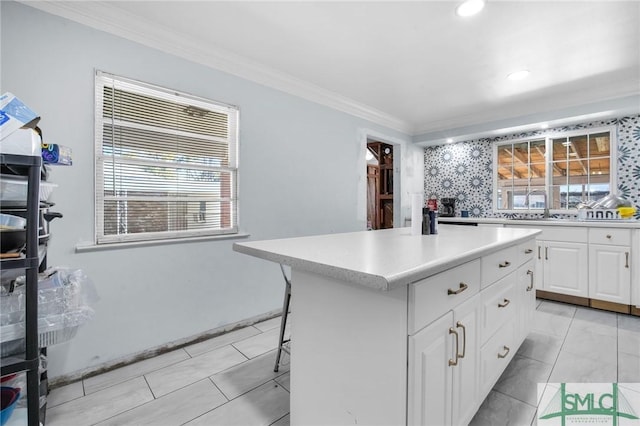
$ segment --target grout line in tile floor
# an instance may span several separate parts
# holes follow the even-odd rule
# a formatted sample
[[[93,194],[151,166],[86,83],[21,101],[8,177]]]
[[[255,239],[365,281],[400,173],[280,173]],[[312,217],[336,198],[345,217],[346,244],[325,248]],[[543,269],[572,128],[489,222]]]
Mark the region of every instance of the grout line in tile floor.
[[[247,412],[264,417],[260,423],[266,425],[274,424],[285,426],[289,424],[289,399],[290,391],[287,386],[290,360],[287,354],[277,375],[272,372],[277,344],[277,336],[272,343],[271,338],[265,339],[264,335],[279,327],[275,320],[261,326],[249,326],[248,334],[241,332],[229,339],[223,338],[217,342],[212,341],[220,336],[212,338],[211,346],[200,346],[190,353],[189,347],[203,343],[201,342],[175,350],[185,352],[181,355],[177,352],[175,358],[170,356],[155,364],[151,362],[144,366],[142,374],[136,374],[136,369],[125,370],[122,377],[117,375],[93,382],[89,387],[85,379],[78,385],[80,389],[67,394],[71,399],[60,398],[58,403],[47,417],[47,425],[82,426],[104,422],[111,424],[120,420],[119,415],[129,419],[140,414],[131,412],[127,418],[124,414],[154,402],[163,397],[163,401],[175,401],[189,392],[187,388],[206,378],[211,385],[213,399],[208,404],[182,415],[181,420],[172,421],[165,418],[166,423],[155,423],[156,426],[167,426],[207,424],[210,419],[217,418],[223,413],[235,418],[229,418],[229,423],[233,423],[238,415],[242,416]],[[573,355],[566,352],[569,334],[575,326],[574,334],[585,327],[583,320],[598,324],[598,316],[581,313],[581,324],[577,323],[578,308],[574,308],[571,315],[567,315],[570,305],[559,303],[539,300],[535,310],[542,313],[545,320],[537,331],[538,340],[530,341],[530,348],[538,348],[537,343],[542,344],[543,352],[526,350],[524,355],[519,351],[515,356],[531,360],[532,368],[541,368],[537,363],[552,365],[546,377],[528,376],[536,380],[546,380],[545,388],[557,368],[561,353],[565,356],[564,362]],[[86,402],[97,401],[101,396],[91,398],[95,393],[106,391],[115,386],[120,388],[109,391],[105,395],[123,392],[138,383],[141,375],[152,399],[120,412],[106,411],[107,417],[94,422],[82,423],[82,417],[74,414],[83,404],[82,399],[89,397]],[[230,356],[231,364],[223,359],[220,370],[207,364],[206,368],[216,372],[205,376],[197,373],[193,376],[195,381],[167,392],[171,387],[161,386],[166,391],[157,397],[152,385],[163,375],[157,372],[165,368],[169,374],[180,362],[191,361],[181,368],[187,368],[192,364],[200,369],[202,362],[198,363],[198,357],[209,356],[215,361],[219,355],[211,354],[215,351]],[[496,384],[491,392],[500,395],[499,401],[506,401],[508,406],[520,413],[520,420],[529,419],[530,411],[535,411],[532,421],[534,425],[540,396],[536,397],[536,406],[531,405],[532,399],[529,395],[529,402],[521,400],[527,398],[516,392],[517,397],[508,393],[508,386],[522,386],[521,380],[527,373],[523,370],[521,375],[513,374],[505,380],[504,385],[499,391]],[[616,340],[615,346],[617,367],[615,371],[616,379],[621,378],[619,327],[624,324],[628,328],[629,321],[622,321],[621,314],[615,314]],[[491,419],[491,407],[487,406],[484,413],[472,422],[473,426],[493,423],[483,423]],[[566,325],[566,329],[562,335],[553,334],[559,327]],[[640,324],[640,318],[634,317],[630,325],[635,334],[635,320]],[[156,409],[154,405],[148,405],[146,412]],[[248,350],[247,356],[239,349],[239,346]],[[149,374],[154,374],[154,380],[148,381]],[[244,360],[233,364],[241,355]],[[104,400],[105,407],[113,402]],[[280,411],[274,410],[274,400],[277,407]],[[535,370],[529,370],[533,375],[537,374]],[[100,383],[109,384],[100,388]],[[178,405],[175,410],[179,410],[183,407]],[[72,397],[75,393],[82,396]],[[557,351],[553,357],[551,351]],[[223,409],[231,403],[234,405]],[[52,393],[59,392],[55,388]],[[483,411],[482,406],[477,413]],[[145,420],[141,416],[140,423]],[[516,405],[511,406],[510,400]],[[255,339],[254,343],[248,339]],[[143,408],[140,413],[145,413]]]

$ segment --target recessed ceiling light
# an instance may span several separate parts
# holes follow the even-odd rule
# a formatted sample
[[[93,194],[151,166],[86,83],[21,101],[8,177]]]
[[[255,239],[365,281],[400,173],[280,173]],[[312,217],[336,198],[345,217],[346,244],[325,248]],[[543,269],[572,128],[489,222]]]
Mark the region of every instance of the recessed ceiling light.
[[[540,128],[545,129],[546,129],[550,126],[546,123],[542,123],[540,126]]]
[[[507,77],[509,80],[513,80],[513,81],[525,79],[531,73],[527,70],[519,70],[509,74]]]
[[[453,141],[453,139],[451,138],[447,138],[446,141],[448,143],[452,143]]]
[[[456,8],[456,13],[458,16],[465,17],[472,16],[480,12],[484,8],[485,4],[485,0],[466,0]]]

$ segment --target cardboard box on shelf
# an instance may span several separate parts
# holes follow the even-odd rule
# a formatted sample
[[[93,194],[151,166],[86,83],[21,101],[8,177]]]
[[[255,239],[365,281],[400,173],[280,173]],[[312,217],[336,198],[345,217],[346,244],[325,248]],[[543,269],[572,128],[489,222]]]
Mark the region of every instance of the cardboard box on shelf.
[[[41,139],[39,134],[34,130],[27,128],[20,128],[4,139],[0,140],[0,153],[5,154],[9,154],[35,156],[41,155]]]
[[[0,141],[8,137],[17,130],[23,127],[30,128],[34,128],[40,119],[37,115],[18,98],[11,93],[7,92],[0,96]]]

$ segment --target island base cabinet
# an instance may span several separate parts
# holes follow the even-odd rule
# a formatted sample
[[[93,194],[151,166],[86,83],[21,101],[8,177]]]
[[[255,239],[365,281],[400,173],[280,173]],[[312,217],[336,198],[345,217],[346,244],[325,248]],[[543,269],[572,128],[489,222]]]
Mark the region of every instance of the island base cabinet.
[[[407,286],[384,292],[352,284],[329,277],[292,269],[291,374],[290,419],[292,425],[404,425],[407,421]]]
[[[409,338],[409,392],[408,425],[451,425],[452,389],[453,378],[450,360],[455,360],[455,337],[450,331],[453,324],[453,313],[450,312]]]
[[[517,313],[517,324],[516,335],[518,338],[518,346],[522,343],[529,333],[533,324],[536,306],[536,289],[535,284],[536,280],[535,276],[536,272],[532,260],[517,268],[517,283],[516,288],[519,299],[518,304],[520,308]]]
[[[414,335],[409,337],[409,384],[408,425],[467,425],[473,417],[481,402],[478,391],[479,363],[479,352],[480,296],[476,295],[432,323]]]
[[[516,338],[515,323],[511,321],[503,327],[485,343],[482,347],[480,355],[480,372],[481,394],[487,395],[495,384],[501,374],[510,362],[518,348],[516,344]]]

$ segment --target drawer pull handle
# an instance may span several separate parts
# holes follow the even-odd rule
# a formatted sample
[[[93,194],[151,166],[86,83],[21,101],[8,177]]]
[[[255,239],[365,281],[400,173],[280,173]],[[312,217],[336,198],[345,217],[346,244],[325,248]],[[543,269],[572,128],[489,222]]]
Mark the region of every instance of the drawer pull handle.
[[[504,354],[502,354],[498,353],[498,358],[504,358],[509,354],[510,348],[506,346],[503,346],[504,351],[505,350]]]
[[[458,358],[464,358],[466,353],[466,328],[459,320],[456,324],[456,327],[462,328],[463,334],[463,345],[462,354],[458,356],[460,357]]]
[[[468,288],[468,285],[462,282],[460,282],[459,289],[457,290],[448,289],[447,295],[455,295],[459,294],[464,291]]]
[[[503,308],[509,305],[510,304],[510,300],[505,298],[503,302],[504,303],[500,303],[499,302],[498,307]]]
[[[511,263],[508,261],[504,261],[504,262],[499,264],[499,268],[504,268],[510,266]]]
[[[534,287],[534,274],[532,270],[527,270],[527,275],[531,276],[530,277],[530,284],[526,289],[526,291],[531,291]]]
[[[548,247],[545,247],[545,260],[548,260]]]
[[[525,249],[524,253],[526,254],[530,254],[534,251],[531,249]]]
[[[449,334],[455,334],[455,341],[456,345],[455,352],[455,360],[449,359],[448,364],[450,366],[455,366],[458,364],[459,352],[459,337],[457,332],[454,328],[450,328],[449,330]]]
[[[613,237],[609,234],[607,234],[606,237],[607,239],[611,239]]]
[[[625,259],[626,257],[625,264],[625,268],[629,268],[629,252],[625,252]]]

